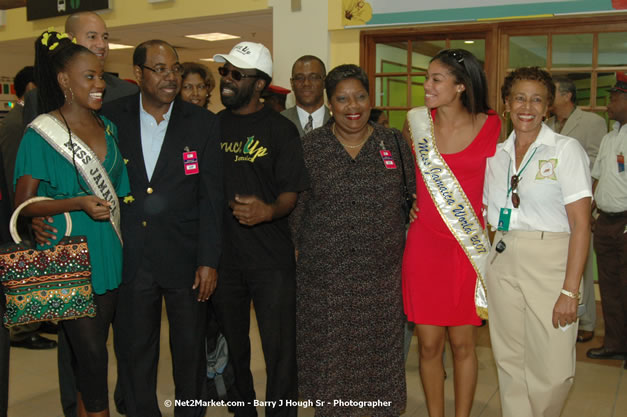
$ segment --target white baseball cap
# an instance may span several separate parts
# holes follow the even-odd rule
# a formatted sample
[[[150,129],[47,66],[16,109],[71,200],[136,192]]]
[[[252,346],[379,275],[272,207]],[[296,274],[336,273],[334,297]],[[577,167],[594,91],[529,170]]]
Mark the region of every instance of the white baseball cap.
[[[228,62],[237,68],[246,69],[257,69],[272,77],[272,58],[269,50],[263,44],[251,42],[240,42],[230,52],[229,54],[217,54],[213,57],[215,62]]]

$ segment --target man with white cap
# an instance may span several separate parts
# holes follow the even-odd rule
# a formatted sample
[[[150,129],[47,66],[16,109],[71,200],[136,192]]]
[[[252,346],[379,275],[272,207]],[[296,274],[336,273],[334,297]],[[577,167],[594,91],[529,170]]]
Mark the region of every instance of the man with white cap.
[[[214,60],[225,64],[218,69],[221,76],[220,93],[225,110],[220,113],[221,145],[224,166],[225,194],[231,210],[227,210],[224,221],[222,257],[220,263],[218,285],[211,300],[229,346],[229,355],[235,374],[235,382],[230,399],[244,401],[246,405],[235,409],[235,417],[256,416],[257,412],[254,406],[255,394],[250,365],[250,348],[249,333],[251,300],[254,304],[267,369],[266,416],[296,416],[297,407],[285,403],[297,399],[297,385],[295,351],[295,258],[287,217],[296,204],[298,192],[305,190],[309,184],[302,154],[302,148],[297,129],[290,121],[264,105],[260,100],[261,95],[270,83],[272,75],[272,60],[269,50],[261,44],[242,41],[227,54],[214,55]]]

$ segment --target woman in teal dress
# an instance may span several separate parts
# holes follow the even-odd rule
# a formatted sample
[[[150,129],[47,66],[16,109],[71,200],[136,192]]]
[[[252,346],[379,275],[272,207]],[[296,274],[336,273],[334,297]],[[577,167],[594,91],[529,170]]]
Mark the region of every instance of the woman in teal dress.
[[[27,216],[53,216],[55,228],[62,229],[63,214],[69,211],[72,221],[71,235],[82,235],[87,237],[92,269],[92,281],[97,312],[96,317],[62,321],[62,325],[71,345],[78,388],[77,400],[79,416],[108,416],[107,359],[106,341],[117,301],[117,289],[121,281],[122,265],[122,242],[110,221],[112,210],[118,203],[116,196],[101,198],[95,196],[76,168],[87,158],[75,146],[79,137],[93,158],[97,158],[108,175],[112,186],[111,195],[124,196],[130,191],[125,165],[116,143],[117,134],[115,125],[104,117],[98,117],[95,112],[100,109],[105,85],[102,68],[96,56],[86,48],[75,44],[63,34],[45,31],[36,42],[36,73],[39,103],[44,113],[30,125],[23,138],[18,152],[14,177],[16,181],[15,205],[35,196],[46,196],[54,199],[28,205],[21,213]],[[67,159],[42,136],[46,130],[52,140],[74,150]],[[41,126],[50,126],[57,129],[45,130]],[[63,230],[59,230],[57,235],[63,235]]]

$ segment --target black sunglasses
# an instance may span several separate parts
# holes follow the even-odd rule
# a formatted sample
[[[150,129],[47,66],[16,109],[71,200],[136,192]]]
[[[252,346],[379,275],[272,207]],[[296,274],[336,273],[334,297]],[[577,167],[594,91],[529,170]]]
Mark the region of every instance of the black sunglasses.
[[[223,77],[225,77],[231,74],[231,78],[236,81],[239,81],[244,78],[256,78],[260,77],[256,74],[253,75],[245,74],[236,69],[229,69],[223,66],[222,66],[218,68],[218,70],[219,74]]]
[[[520,198],[517,192],[517,189],[520,179],[521,178],[517,175],[512,175],[511,179],[510,184],[512,195],[511,200],[514,208],[518,208],[520,204]]]

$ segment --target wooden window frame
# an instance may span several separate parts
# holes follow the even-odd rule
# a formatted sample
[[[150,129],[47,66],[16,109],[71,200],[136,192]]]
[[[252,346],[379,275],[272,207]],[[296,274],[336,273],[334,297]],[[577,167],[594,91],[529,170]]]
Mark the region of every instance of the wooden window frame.
[[[500,114],[504,109],[500,96],[500,87],[508,71],[509,36],[524,36],[545,35],[549,37],[547,56],[547,69],[551,70],[552,48],[551,36],[557,34],[593,33],[593,64],[591,68],[583,67],[572,67],[573,72],[616,71],[627,71],[627,59],[624,66],[604,67],[600,70],[597,64],[598,58],[598,33],[627,32],[627,13],[621,12],[578,16],[560,16],[548,18],[530,18],[510,21],[506,20],[486,22],[435,24],[429,24],[407,27],[364,30],[360,32],[360,65],[370,74],[369,81],[371,91],[375,91],[376,76],[384,74],[376,72],[376,43],[408,42],[407,52],[412,50],[411,41],[439,40],[464,38],[485,39],[485,70],[487,75],[489,104]],[[592,95],[596,96],[596,75],[591,80],[591,92],[590,105],[583,108],[596,111],[604,110],[606,106],[598,106]],[[386,76],[407,76],[420,75],[413,72],[401,72],[397,73],[385,73]],[[407,102],[411,104],[411,83],[407,83]],[[405,110],[410,107],[393,107],[385,110]],[[410,67],[411,54],[407,53],[407,67]],[[375,105],[375,98],[373,94],[370,101]],[[569,69],[567,67],[558,67],[560,71]]]

